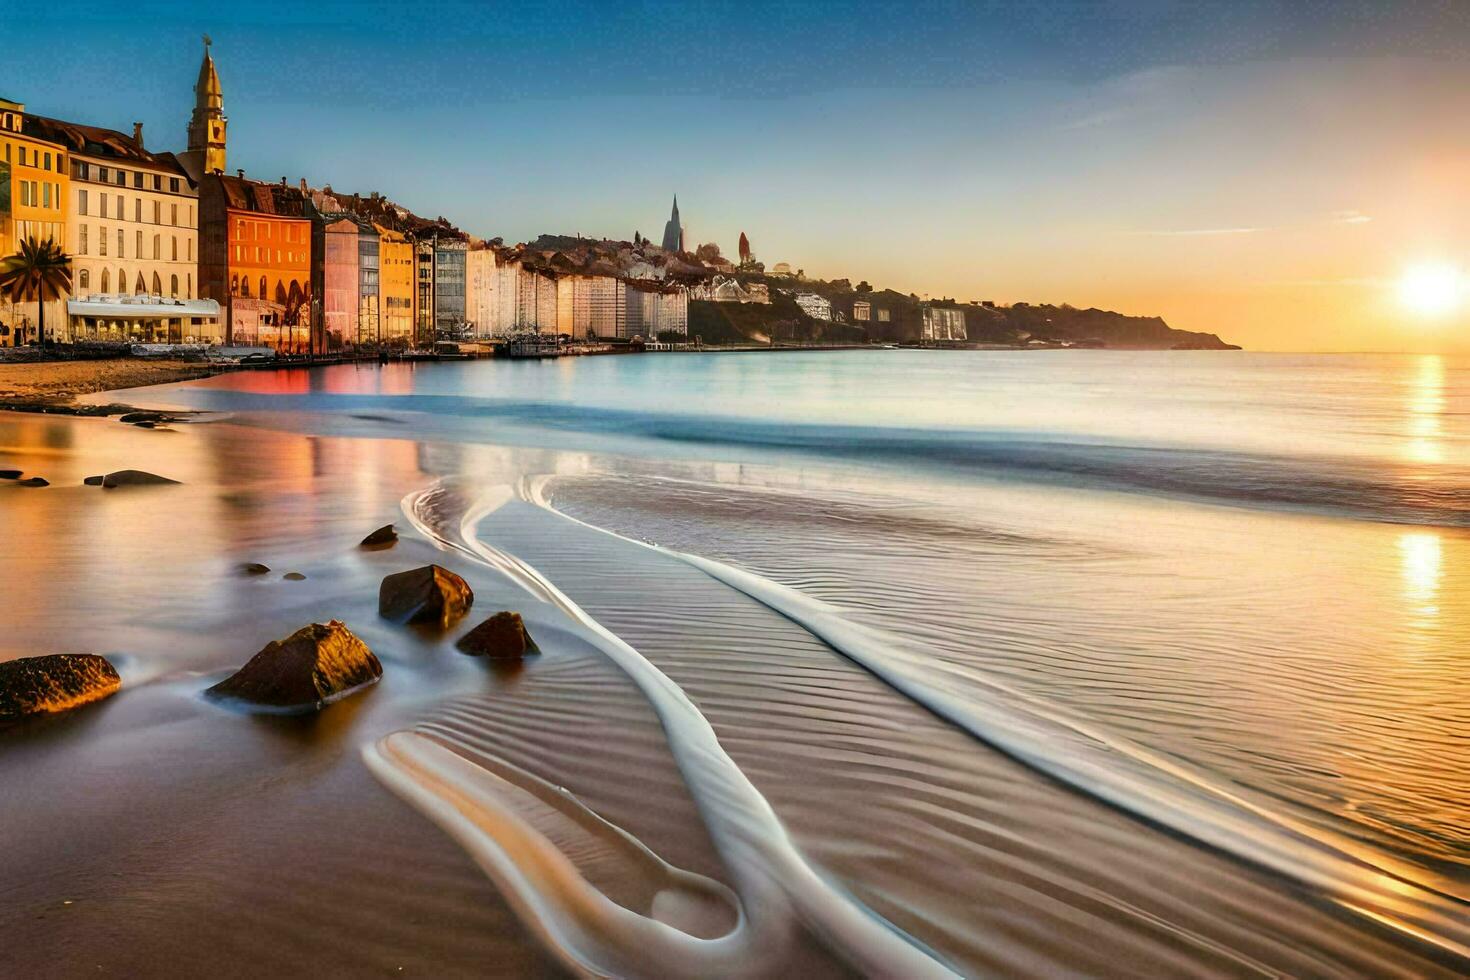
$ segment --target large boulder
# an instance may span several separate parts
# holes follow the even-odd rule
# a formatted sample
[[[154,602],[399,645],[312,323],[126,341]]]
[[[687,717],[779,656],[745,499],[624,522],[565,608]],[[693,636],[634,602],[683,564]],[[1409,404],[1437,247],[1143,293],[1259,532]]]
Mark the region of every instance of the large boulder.
[[[235,674],[207,690],[209,695],[238,699],[269,707],[304,710],[315,709],[362,686],[376,682],[382,676],[382,665],[372,651],[340,621],[333,620],[327,624],[309,624],[283,640],[270,642]]]
[[[158,485],[177,484],[177,481],[143,471],[133,470],[122,470],[107,474],[102,478],[101,487],[108,488],[131,486]]]
[[[460,576],[437,565],[428,565],[415,569],[386,576],[380,585],[379,610],[383,617],[399,622],[433,622],[444,628],[464,616],[473,603],[473,591]]]
[[[457,643],[458,649],[467,654],[498,659],[519,659],[529,654],[536,654],[540,652],[537,645],[527,632],[520,614],[508,610],[497,613],[463,636]]]
[[[120,676],[107,658],[94,655],[48,655],[21,659],[0,663],[0,721],[10,721],[29,716],[65,711],[113,695],[120,687]]]
[[[389,524],[370,533],[360,542],[360,546],[367,548],[381,548],[390,546],[395,543],[398,537],[394,525]]]

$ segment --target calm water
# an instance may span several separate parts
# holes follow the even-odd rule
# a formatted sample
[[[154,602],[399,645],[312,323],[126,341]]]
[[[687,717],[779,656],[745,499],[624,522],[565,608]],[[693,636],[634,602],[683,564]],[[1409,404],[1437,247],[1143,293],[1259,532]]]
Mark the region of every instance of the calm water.
[[[669,355],[244,373],[137,393],[135,399],[228,413],[167,434],[86,421],[4,421],[6,456],[80,473],[101,459],[183,475],[200,546],[119,539],[124,556],[177,568],[155,602],[166,622],[142,628],[135,594],[97,569],[93,545],[115,519],[166,522],[156,507],[95,516],[74,508],[60,549],[36,495],[0,502],[21,540],[54,552],[47,582],[21,586],[17,637],[35,637],[60,606],[134,623],[113,644],[158,691],[229,663],[229,652],[176,653],[204,606],[220,624],[253,615],[229,564],[276,547],[307,568],[313,588],[273,617],[325,616],[348,583],[370,583],[384,559],[334,558],[327,534],[398,517],[416,547],[483,578],[481,587],[560,642],[515,678],[432,671],[392,692],[392,634],[365,632],[391,669],[371,706],[344,724],[378,782],[445,830],[477,864],[529,938],[564,967],[639,973],[922,971],[1108,974],[1385,973],[1464,969],[1470,938],[1470,361],[1430,356],[1300,356],[1212,353],[874,351],[764,355]],[[455,972],[455,938],[410,934],[445,948],[439,968]],[[341,780],[364,778],[355,753],[333,755]],[[580,877],[540,878],[536,869],[563,858]],[[443,655],[430,637],[405,665]],[[359,787],[355,807],[381,806]]]

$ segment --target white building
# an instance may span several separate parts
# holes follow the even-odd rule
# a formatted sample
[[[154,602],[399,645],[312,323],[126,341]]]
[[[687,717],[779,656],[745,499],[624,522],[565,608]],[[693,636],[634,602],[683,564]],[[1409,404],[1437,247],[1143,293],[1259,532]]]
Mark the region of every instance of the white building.
[[[798,306],[809,316],[816,319],[831,321],[832,317],[832,310],[831,303],[823,297],[817,294],[809,292],[798,292],[793,297]]]
[[[967,339],[964,311],[956,308],[927,306],[922,309],[922,339],[926,341],[963,341]]]

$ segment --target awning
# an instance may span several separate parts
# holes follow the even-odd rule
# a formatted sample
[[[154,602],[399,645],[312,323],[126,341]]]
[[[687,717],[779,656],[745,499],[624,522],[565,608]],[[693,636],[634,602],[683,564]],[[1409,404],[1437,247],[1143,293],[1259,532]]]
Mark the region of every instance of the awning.
[[[68,313],[72,316],[79,316],[144,319],[199,317],[204,318],[219,318],[220,306],[217,301],[210,299],[176,300],[153,296],[141,297],[102,297],[68,301]]]

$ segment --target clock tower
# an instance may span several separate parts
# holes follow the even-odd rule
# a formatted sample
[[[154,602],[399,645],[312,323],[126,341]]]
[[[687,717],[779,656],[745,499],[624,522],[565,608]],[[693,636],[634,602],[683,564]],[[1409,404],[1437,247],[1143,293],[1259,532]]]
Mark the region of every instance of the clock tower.
[[[188,151],[181,155],[181,160],[196,182],[205,174],[224,172],[226,165],[226,136],[227,118],[224,114],[222,92],[217,71],[210,52],[211,40],[206,34],[204,38],[205,49],[195,88],[195,105],[188,127]]]

